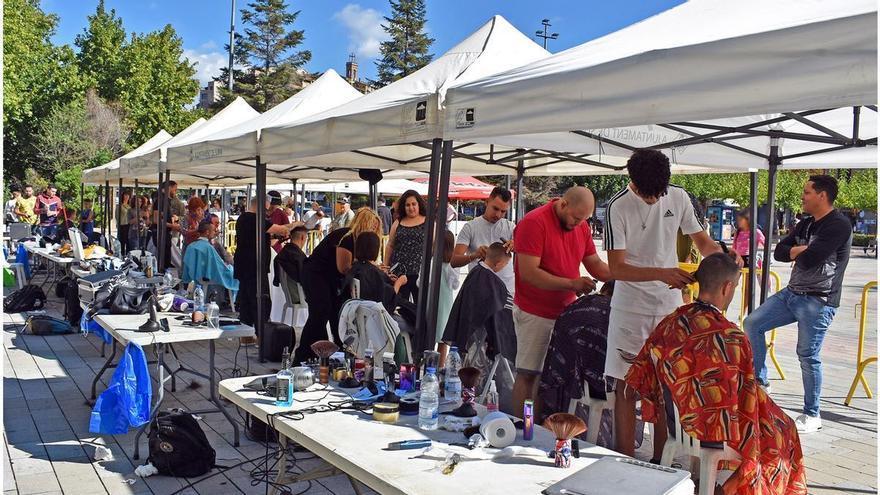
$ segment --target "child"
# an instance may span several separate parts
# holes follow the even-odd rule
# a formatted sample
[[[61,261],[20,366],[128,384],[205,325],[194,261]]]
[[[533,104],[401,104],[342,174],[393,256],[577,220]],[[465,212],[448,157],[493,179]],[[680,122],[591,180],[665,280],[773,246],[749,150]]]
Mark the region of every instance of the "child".
[[[94,234],[94,213],[92,209],[92,199],[83,199],[83,207],[80,213],[79,230],[85,235],[89,242],[91,242]]]
[[[441,342],[454,301],[453,293],[460,285],[458,269],[451,267],[451,261],[453,254],[455,242],[454,235],[448,229],[445,233],[444,248],[444,253],[441,274],[439,297],[436,316],[436,340],[440,354],[439,365],[441,367],[445,366],[445,361],[449,347],[446,343]]]
[[[442,339],[445,343],[457,345],[461,353],[466,351],[472,336],[478,332],[488,335],[490,329],[512,321],[509,312],[506,318],[502,313],[510,310],[510,296],[506,286],[498,274],[511,260],[511,255],[501,242],[495,242],[488,247],[486,257],[468,273],[454,302]]]
[[[393,279],[380,268],[376,262],[379,254],[380,240],[376,233],[368,231],[360,233],[355,240],[354,262],[343,283],[343,294],[350,294],[352,282],[356,279],[359,281],[360,299],[369,300],[382,303],[389,313],[393,313],[397,306],[397,294],[402,286],[407,283],[407,278],[404,274]]]

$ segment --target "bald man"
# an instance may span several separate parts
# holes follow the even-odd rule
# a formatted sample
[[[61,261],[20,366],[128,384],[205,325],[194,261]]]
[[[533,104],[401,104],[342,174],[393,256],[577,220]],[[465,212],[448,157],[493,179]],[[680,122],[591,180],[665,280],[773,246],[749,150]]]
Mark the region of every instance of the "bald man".
[[[574,301],[578,295],[592,291],[596,285],[592,277],[581,277],[580,264],[584,266],[591,276],[603,281],[610,280],[609,266],[598,257],[587,221],[594,211],[594,200],[592,192],[588,188],[576,186],[567,190],[561,199],[556,199],[528,213],[514,229],[514,243],[516,254],[514,270],[515,274],[514,321],[517,338],[516,377],[513,393],[515,412],[521,411],[525,400],[535,396],[535,385],[542,370],[555,321],[566,306]]]

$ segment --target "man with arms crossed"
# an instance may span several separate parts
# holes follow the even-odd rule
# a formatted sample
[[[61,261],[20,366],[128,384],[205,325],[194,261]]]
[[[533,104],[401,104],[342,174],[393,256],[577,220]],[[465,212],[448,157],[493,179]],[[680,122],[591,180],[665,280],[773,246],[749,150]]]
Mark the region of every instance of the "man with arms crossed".
[[[516,375],[513,392],[513,407],[516,412],[522,411],[524,400],[535,396],[535,387],[543,366],[555,322],[565,307],[576,299],[577,295],[589,292],[595,288],[595,280],[580,275],[581,263],[592,276],[602,281],[610,280],[609,266],[597,255],[587,220],[594,211],[593,193],[585,187],[576,186],[567,190],[561,199],[557,199],[528,213],[514,230],[514,241],[516,248],[515,269],[514,324],[517,338]]]
[[[638,150],[630,158],[626,164],[631,183],[610,200],[606,207],[605,243],[611,275],[616,281],[611,304],[605,370],[605,376],[615,378],[615,450],[629,456],[634,456],[635,403],[636,397],[632,389],[625,386],[624,379],[634,357],[638,354],[648,337],[661,320],[682,304],[681,289],[694,281],[692,275],[678,268],[676,244],[678,230],[689,236],[704,257],[722,250],[703,229],[685,189],[669,184],[671,172],[668,158],[657,150]],[[654,461],[658,462],[666,437],[665,419],[661,413],[659,424],[664,426],[654,428]]]
[[[767,377],[765,332],[797,321],[798,329],[797,354],[800,361],[805,392],[803,413],[794,420],[800,433],[812,433],[822,428],[819,407],[822,378],[820,352],[825,334],[832,321],[840,302],[843,275],[848,263],[852,239],[852,231],[849,219],[833,207],[838,191],[837,180],[827,175],[813,175],[805,184],[802,196],[803,211],[810,216],[799,222],[792,232],[776,245],[774,254],[777,261],[794,264],[788,286],[768,299],[743,322],[752,347],[757,380],[769,392]]]
[[[458,268],[468,264],[469,270],[473,269],[480,261],[485,259],[488,246],[501,241],[510,252],[513,248],[513,234],[516,224],[506,218],[511,202],[511,191],[499,186],[494,188],[486,202],[486,208],[484,214],[466,223],[459,232],[451,263],[452,268]],[[501,278],[512,296],[515,292],[513,263],[508,263],[497,275]]]

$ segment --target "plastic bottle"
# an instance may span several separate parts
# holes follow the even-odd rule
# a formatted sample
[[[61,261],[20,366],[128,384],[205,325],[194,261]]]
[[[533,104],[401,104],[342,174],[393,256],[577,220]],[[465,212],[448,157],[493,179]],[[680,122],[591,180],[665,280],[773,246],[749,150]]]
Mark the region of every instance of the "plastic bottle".
[[[461,381],[459,374],[462,364],[462,360],[459,354],[456,346],[452,346],[448,354],[446,361],[445,396],[446,400],[456,403],[461,402],[461,392],[462,388]]]
[[[422,377],[419,407],[419,412],[418,425],[421,430],[437,430],[439,421],[439,382],[435,372],[436,371],[433,367],[426,370],[426,374]]]
[[[198,283],[195,287],[193,294],[194,308],[193,306],[194,311],[198,311],[205,312],[205,295],[204,291]]]
[[[290,364],[289,352],[288,347],[285,347],[283,353],[282,366],[276,375],[277,384],[276,399],[275,405],[279,407],[290,407],[293,403],[293,376],[289,368]]]
[[[498,395],[494,379],[490,381],[489,390],[486,397],[486,401],[485,406],[487,410],[487,413],[498,411]]]
[[[216,302],[212,299],[210,303],[208,304],[206,312],[206,319],[210,328],[219,329],[220,312],[219,307]]]

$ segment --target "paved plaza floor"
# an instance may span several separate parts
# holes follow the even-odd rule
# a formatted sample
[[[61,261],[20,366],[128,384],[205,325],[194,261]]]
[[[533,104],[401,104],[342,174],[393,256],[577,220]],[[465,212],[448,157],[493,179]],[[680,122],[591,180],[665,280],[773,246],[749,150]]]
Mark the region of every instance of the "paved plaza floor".
[[[249,472],[257,466],[247,463],[188,487],[193,480],[156,476],[140,480],[133,475],[134,468],[146,458],[146,438],[141,439],[142,461],[132,460],[134,434],[110,436],[89,434],[88,425],[91,409],[85,403],[93,377],[104,361],[100,356],[100,341],[94,336],[73,335],[44,337],[17,334],[22,320],[20,315],[4,315],[3,353],[4,491],[5,495],[47,493],[82,494],[220,494],[265,493],[265,485],[252,483]],[[826,339],[823,351],[825,378],[821,405],[824,424],[822,432],[802,436],[810,494],[877,493],[877,402],[859,388],[849,408],[842,404],[854,375],[858,321],[854,306],[859,300],[863,284],[877,278],[877,261],[855,252],[846,275],[843,301]],[[798,415],[802,406],[802,388],[799,365],[795,353],[796,333],[793,326],[780,329],[776,351],[787,378],[782,381],[771,368],[773,399],[791,415]],[[217,452],[217,464],[230,466],[265,454],[265,447],[242,436],[240,448],[232,447],[232,427],[220,414],[207,414],[202,423],[208,437]],[[248,360],[236,341],[218,341],[218,367],[224,376],[230,376],[234,370],[253,375],[271,372],[274,363],[258,364],[252,348]],[[167,394],[166,407],[207,408],[207,382],[199,379],[200,387],[191,387],[192,379],[182,376],[175,391]],[[291,486],[292,493],[325,494],[355,493],[344,475]],[[181,358],[199,371],[207,372],[207,344],[189,344],[176,347]],[[877,295],[874,291],[870,297],[866,355],[877,354]],[[297,453],[296,470],[310,469],[323,463],[305,453]],[[97,445],[107,446],[113,455],[113,461],[94,461]],[[877,367],[872,365],[865,376],[873,390],[877,388]],[[789,265],[774,267],[785,283],[791,270]],[[59,315],[63,307],[58,299],[50,302],[49,313]],[[648,459],[647,440],[637,455]],[[728,314],[738,315],[737,302]]]

